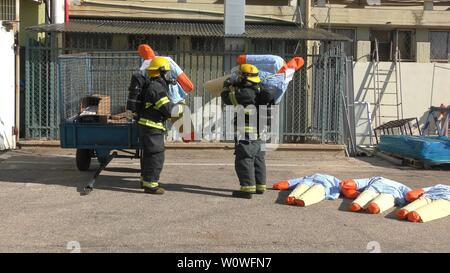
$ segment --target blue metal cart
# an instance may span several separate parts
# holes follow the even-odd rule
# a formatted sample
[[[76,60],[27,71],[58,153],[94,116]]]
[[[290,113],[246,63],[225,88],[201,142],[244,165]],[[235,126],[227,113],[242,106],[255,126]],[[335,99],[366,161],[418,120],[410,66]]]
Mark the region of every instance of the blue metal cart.
[[[76,148],[76,165],[81,172],[89,169],[92,158],[97,158],[100,164],[92,180],[87,184],[82,193],[86,195],[92,191],[97,178],[114,157],[140,158],[140,148],[137,125],[133,118],[124,118],[118,121],[114,121],[110,118],[117,114],[126,113],[125,107],[128,94],[128,86],[132,73],[137,72],[142,60],[134,54],[126,53],[85,53],[73,55],[63,55],[59,57],[59,90],[60,122],[60,140],[62,148]],[[107,113],[101,121],[82,122],[79,118],[82,110],[80,106],[82,98],[97,95],[108,100],[103,106],[108,110],[102,109]],[[119,155],[117,151],[124,152]]]

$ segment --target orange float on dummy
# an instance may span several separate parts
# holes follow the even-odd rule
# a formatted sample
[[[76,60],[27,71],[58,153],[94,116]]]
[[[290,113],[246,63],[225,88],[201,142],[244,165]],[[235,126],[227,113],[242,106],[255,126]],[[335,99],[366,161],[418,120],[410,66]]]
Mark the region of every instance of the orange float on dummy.
[[[302,207],[305,207],[305,203],[304,201],[299,199],[295,199],[294,204],[294,205]]]
[[[246,55],[239,55],[236,60],[236,61],[238,65],[246,64],[247,60]]]
[[[296,71],[297,71],[302,67],[304,66],[304,59],[301,57],[295,57],[293,58],[282,66],[277,73],[280,74],[284,73],[287,69],[293,69]],[[246,64],[247,62],[247,55],[239,55],[236,60],[237,64],[239,65]]]
[[[177,64],[175,64],[176,68],[172,67],[172,63],[171,65],[171,69],[175,72],[177,81],[185,92],[188,93],[194,90],[194,86],[192,82],[188,77],[181,69]],[[150,60],[154,58],[156,56],[153,50],[149,45],[146,44],[142,44],[138,46],[138,50],[139,56],[145,60]]]
[[[362,208],[359,204],[355,203],[351,203],[349,206],[349,210],[353,212],[357,212],[362,210]]]
[[[359,193],[357,190],[357,183],[352,179],[345,179],[340,182],[340,188],[342,193],[345,197],[350,199],[354,199],[358,197]]]
[[[414,211],[409,213],[408,212],[407,219],[410,222],[420,222],[422,221],[421,218],[417,212]]]
[[[397,219],[401,220],[406,219],[409,212],[409,211],[405,209],[401,209],[397,211],[396,214]]]
[[[188,77],[183,71],[181,74],[176,77],[177,81],[185,92],[189,93],[189,92],[193,91],[194,87],[193,83],[191,81]]]
[[[296,71],[298,71],[304,64],[304,59],[301,57],[295,57],[293,58],[285,64],[283,66],[278,72],[279,74],[283,73],[288,69],[293,69]]]
[[[369,204],[367,209],[370,214],[376,214],[380,213],[380,209],[378,205],[375,203],[371,203]]]
[[[139,56],[145,60],[149,60],[154,58],[155,56],[155,54],[153,50],[149,45],[145,44],[141,44],[140,46],[139,44],[138,50]]]
[[[407,193],[405,199],[409,202],[415,201],[416,200],[422,196],[425,191],[422,189],[415,189]]]
[[[288,196],[285,201],[286,204],[290,205],[294,205],[296,200],[295,197]]]
[[[272,186],[273,189],[278,190],[285,190],[289,189],[290,185],[289,187],[289,182],[287,180],[284,180],[280,181],[276,183]]]

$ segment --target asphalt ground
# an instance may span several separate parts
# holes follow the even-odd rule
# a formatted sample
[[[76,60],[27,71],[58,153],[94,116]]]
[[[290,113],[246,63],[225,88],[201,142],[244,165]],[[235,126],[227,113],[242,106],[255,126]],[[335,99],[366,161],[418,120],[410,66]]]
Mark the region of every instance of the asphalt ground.
[[[94,160],[89,171],[81,172],[76,169],[74,150],[54,148],[29,147],[19,150],[0,153],[0,252],[70,252],[74,244],[82,252],[333,252],[450,252],[450,217],[426,223],[412,223],[395,220],[394,209],[380,215],[347,212],[348,200],[325,201],[305,208],[284,205],[283,201],[289,192],[270,190],[249,200],[231,198],[231,192],[239,187],[233,164],[233,150],[196,150],[174,149],[166,150],[166,162],[161,178],[166,194],[158,196],[143,193],[139,186],[139,160],[114,159],[98,179],[93,192],[87,196],[81,196],[80,192],[93,175],[98,164]],[[299,177],[316,173],[325,173],[342,178],[359,178],[375,176],[382,176],[402,182],[411,187],[423,187],[441,183],[450,184],[449,172],[444,170],[423,170],[396,166],[375,157],[346,158],[342,152],[298,151],[278,151],[267,154],[268,186],[279,180]]]

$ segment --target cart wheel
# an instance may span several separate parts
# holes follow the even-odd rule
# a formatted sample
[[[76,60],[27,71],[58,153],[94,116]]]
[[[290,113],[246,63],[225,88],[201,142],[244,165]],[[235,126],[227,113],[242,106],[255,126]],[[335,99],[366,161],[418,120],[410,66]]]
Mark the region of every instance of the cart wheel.
[[[81,171],[85,171],[89,169],[91,161],[92,153],[92,151],[88,149],[77,149],[76,156],[76,162],[77,168]]]

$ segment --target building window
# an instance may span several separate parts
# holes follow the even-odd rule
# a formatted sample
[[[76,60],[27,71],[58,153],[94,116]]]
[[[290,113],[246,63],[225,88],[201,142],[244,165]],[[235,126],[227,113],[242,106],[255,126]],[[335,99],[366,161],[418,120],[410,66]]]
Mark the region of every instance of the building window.
[[[379,61],[394,61],[395,59],[396,49],[398,49],[399,55],[399,60],[404,61],[413,61],[414,57],[413,50],[414,40],[414,32],[410,30],[370,30],[371,49],[372,57],[375,57],[374,53],[376,48],[376,40],[378,43],[378,55]]]
[[[398,48],[400,56],[399,57],[401,61],[413,61],[414,59],[414,49],[413,51],[414,45],[414,32],[410,30],[398,30],[396,33],[397,36],[395,42],[394,40],[394,45],[398,43]]]
[[[330,31],[344,36],[352,40],[352,42],[344,42],[344,44],[343,48],[346,55],[346,56],[355,58],[354,54],[356,45],[355,33],[355,29],[347,28],[331,28]]]
[[[191,47],[192,51],[201,52],[215,53],[224,51],[224,40],[221,38],[199,37],[192,37],[191,40]]]
[[[251,48],[253,53],[256,54],[269,54],[267,53],[276,54],[282,54],[284,44],[282,40],[264,39],[252,39],[251,42]]]
[[[0,21],[15,21],[16,19],[16,0],[2,0],[0,4]]]
[[[392,34],[392,31],[380,30],[371,30],[370,34],[372,58],[376,58],[376,55],[374,53],[378,45],[378,60],[381,61],[390,61],[391,59]]]
[[[160,54],[168,55],[176,50],[177,42],[177,36],[173,36],[151,35],[129,35],[128,39],[129,49],[132,50],[136,50],[140,44],[148,44],[156,51]]]
[[[82,33],[67,33],[65,37],[65,45],[66,49],[71,50],[81,50],[85,49],[96,50],[108,50],[112,48],[112,35],[98,34],[99,35],[94,34]]]
[[[429,37],[431,46],[431,60],[433,61],[444,62],[449,62],[450,60],[450,31],[430,31]]]

